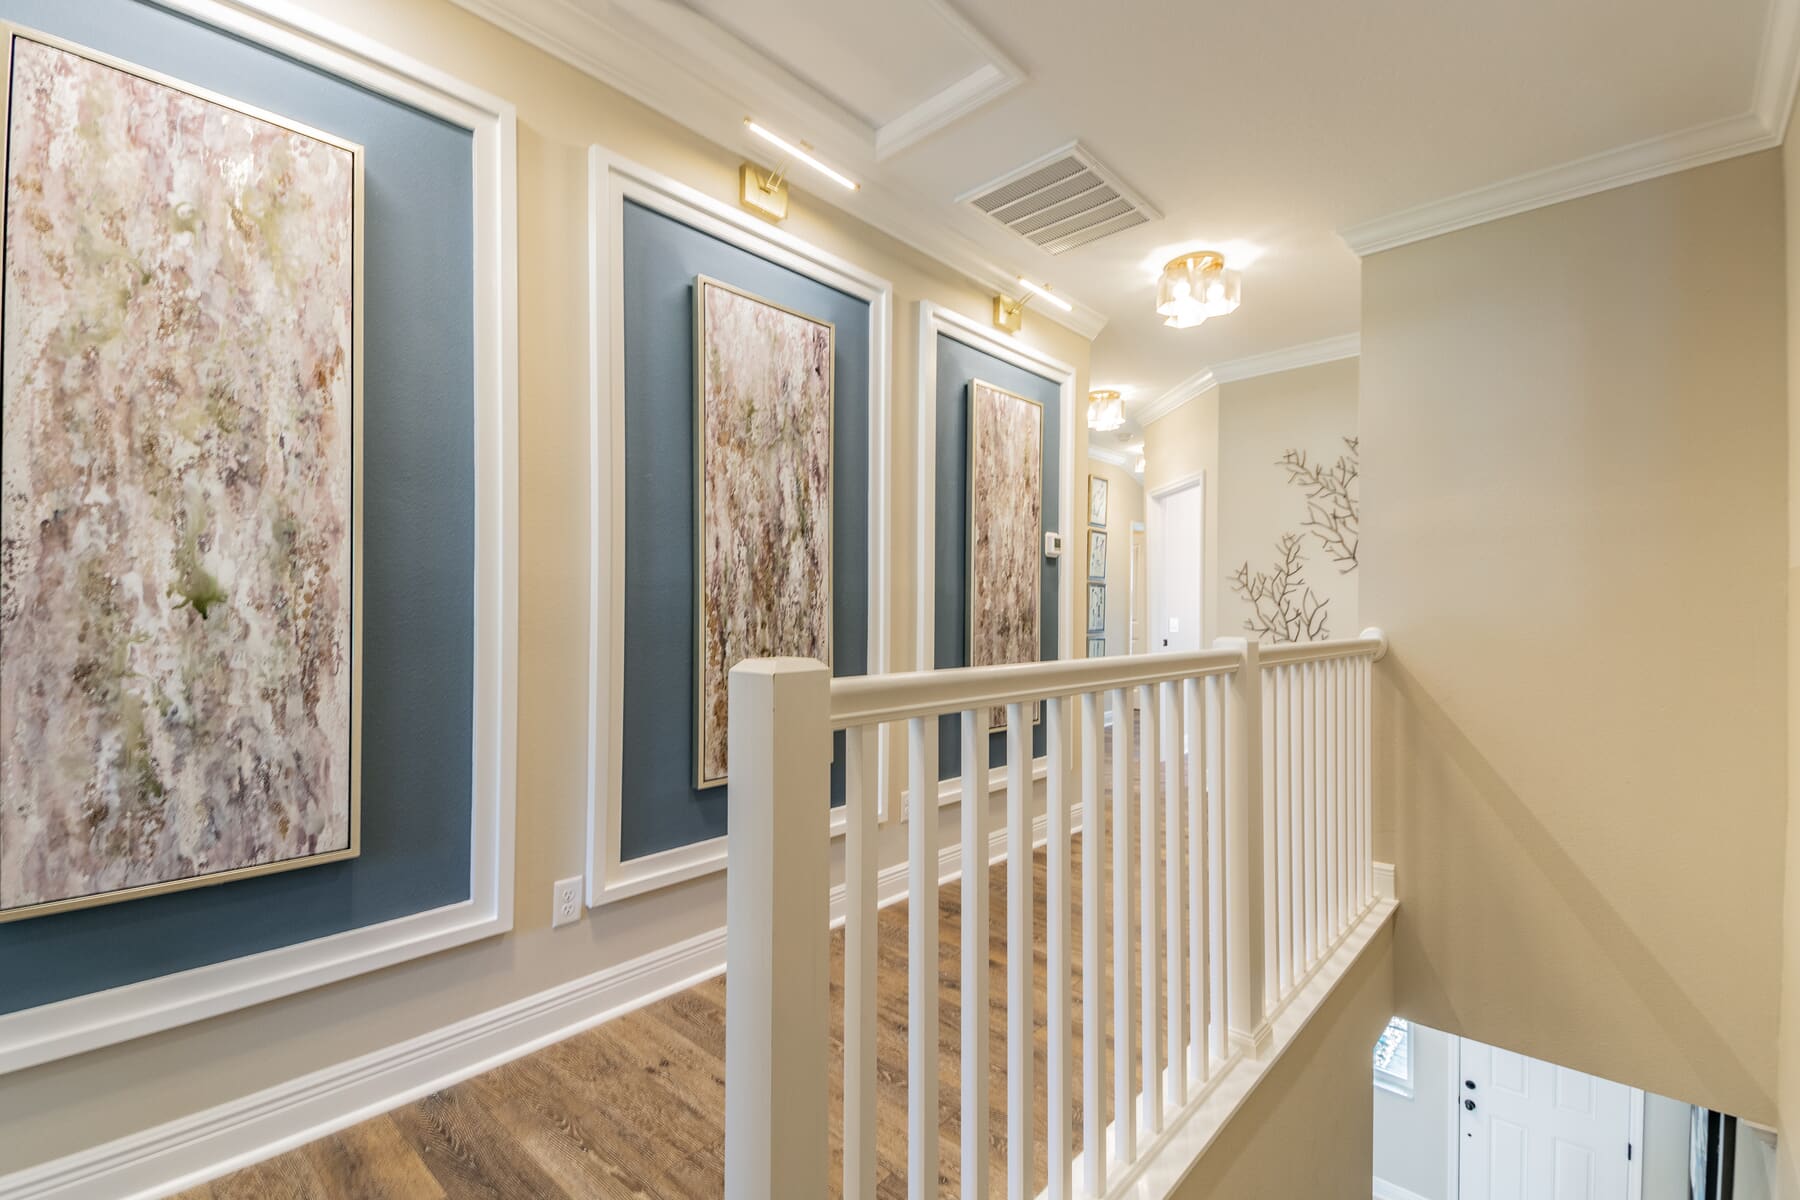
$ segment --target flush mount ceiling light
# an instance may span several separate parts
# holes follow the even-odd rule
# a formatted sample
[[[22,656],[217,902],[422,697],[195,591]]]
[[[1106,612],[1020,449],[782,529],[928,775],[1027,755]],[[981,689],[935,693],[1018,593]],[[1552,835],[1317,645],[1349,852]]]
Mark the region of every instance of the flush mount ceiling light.
[[[779,149],[789,156],[802,162],[848,190],[860,190],[860,184],[814,156],[807,147],[790,141],[771,131],[748,116],[744,122],[747,129],[762,140]]]
[[[1124,423],[1124,410],[1121,392],[1114,390],[1097,390],[1089,392],[1087,418],[1088,429],[1098,432],[1109,432],[1119,429]]]
[[[1210,317],[1226,315],[1236,310],[1240,302],[1241,275],[1227,267],[1224,256],[1219,251],[1203,250],[1181,255],[1166,264],[1159,279],[1156,312],[1166,318],[1163,324],[1177,328],[1197,327]]]

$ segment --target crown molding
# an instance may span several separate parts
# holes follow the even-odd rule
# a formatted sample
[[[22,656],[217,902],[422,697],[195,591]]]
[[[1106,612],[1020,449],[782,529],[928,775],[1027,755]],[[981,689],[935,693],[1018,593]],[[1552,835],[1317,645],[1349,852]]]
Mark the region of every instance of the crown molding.
[[[1360,356],[1360,334],[1351,333],[1222,362],[1203,369],[1136,409],[1127,406],[1132,419],[1143,426],[1170,414],[1205,392],[1219,385]]]
[[[1770,0],[1749,110],[1741,114],[1617,148],[1465,192],[1345,228],[1339,236],[1355,254],[1365,256],[1520,213],[1774,147],[1784,142],[1800,79],[1800,0]]]
[[[1123,451],[1115,450],[1105,447],[1097,446],[1090,442],[1087,449],[1088,458],[1124,469],[1129,470],[1135,465],[1133,457]]]
[[[644,0],[455,0],[456,5],[608,85],[735,154],[759,159],[766,147],[751,143],[742,121],[753,112],[778,128],[801,131],[822,156],[864,182],[859,192],[823,188],[806,194],[847,213],[938,262],[985,290],[1015,296],[1022,271],[1001,266],[970,238],[933,217],[929,201],[883,175],[879,131],[718,26],[683,6]],[[1106,325],[1106,315],[1064,294],[1075,307],[1068,314],[1045,306],[1033,312],[1092,341]],[[971,110],[971,98],[956,86],[925,104],[944,101],[943,123]],[[922,127],[894,132],[915,141],[932,130]],[[977,92],[1006,81],[986,80],[969,86]],[[1002,57],[1001,76],[1018,69]]]

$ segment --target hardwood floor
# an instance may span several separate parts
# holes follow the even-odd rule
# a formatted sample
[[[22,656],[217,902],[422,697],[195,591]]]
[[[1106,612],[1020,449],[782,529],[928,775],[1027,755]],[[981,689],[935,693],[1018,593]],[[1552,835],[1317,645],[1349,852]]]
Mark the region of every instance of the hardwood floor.
[[[723,1190],[724,1029],[726,980],[717,978],[402,1108],[182,1195],[184,1200],[339,1200],[437,1198],[652,1198],[674,1200],[719,1196]],[[906,905],[885,908],[879,918],[878,1195],[901,1198],[906,1192]],[[940,1195],[956,1195],[960,1181],[960,883],[940,891]],[[1005,1196],[1006,1116],[1006,870],[999,863],[990,870],[990,1193]],[[1035,960],[1037,1092],[1036,1179],[1041,1187],[1045,1166],[1045,856],[1035,855],[1036,913]],[[841,1182],[842,1032],[842,934],[834,936],[831,1131],[833,1189]],[[1075,1058],[1081,1064],[1080,846],[1074,847]],[[1074,1127],[1078,1145],[1082,1126],[1078,1094]],[[1110,889],[1110,871],[1102,863],[1102,888]]]

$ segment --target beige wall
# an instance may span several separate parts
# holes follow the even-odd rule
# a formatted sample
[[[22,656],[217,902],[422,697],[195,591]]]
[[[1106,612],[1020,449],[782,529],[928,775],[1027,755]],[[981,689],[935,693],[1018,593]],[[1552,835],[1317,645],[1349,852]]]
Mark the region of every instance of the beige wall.
[[[1144,488],[1147,502],[1155,492],[1197,474],[1204,474],[1203,517],[1203,645],[1208,645],[1223,632],[1219,619],[1220,408],[1218,388],[1211,388],[1146,427]]]
[[[1780,157],[1769,151],[1569,202],[1378,254],[1363,262],[1362,406],[1363,470],[1362,616],[1389,631],[1393,652],[1378,672],[1377,857],[1396,860],[1402,902],[1396,936],[1399,1012],[1432,1026],[1765,1122],[1774,1120],[1785,809],[1785,340]]]
[[[1132,524],[1144,521],[1144,490],[1137,476],[1126,469],[1095,459],[1087,459],[1079,486],[1077,553],[1074,559],[1082,584],[1078,591],[1078,600],[1085,618],[1086,548],[1086,474],[1104,476],[1109,482],[1106,583],[1107,591],[1106,628],[1106,650],[1108,657],[1129,653],[1129,622],[1133,598],[1130,586],[1130,545]],[[1134,598],[1141,612],[1143,596]],[[1085,649],[1085,635],[1077,644]]]
[[[431,958],[99,1052],[0,1078],[0,1165],[19,1168],[146,1128],[393,1044],[723,924],[723,875],[596,911],[575,927],[549,930],[551,881],[581,873],[584,858],[587,724],[587,505],[586,150],[595,141],[723,200],[734,200],[739,159],[442,0],[309,0],[308,8],[517,104],[519,117],[520,437],[520,585],[516,933]],[[914,535],[916,302],[927,298],[986,322],[991,297],[952,272],[804,194],[797,178],[787,230],[889,278],[896,286],[893,332],[893,577],[895,662],[904,666],[912,657]],[[1021,339],[1076,367],[1076,395],[1087,391],[1088,342],[1034,314]],[[899,860],[901,827],[889,826],[883,861]],[[1085,463],[1085,427],[1079,423],[1073,461]],[[1083,613],[1069,614],[1078,647]]]
[[[1268,571],[1278,560],[1277,542],[1284,533],[1302,536],[1305,582],[1325,603],[1326,635],[1335,638],[1358,635],[1358,574],[1335,562],[1311,531],[1301,526],[1308,514],[1306,491],[1289,481],[1289,471],[1275,464],[1291,449],[1305,452],[1309,461],[1332,466],[1348,450],[1343,440],[1357,435],[1358,362],[1352,358],[1227,383],[1219,386],[1218,563],[1223,573],[1217,586],[1219,633],[1232,636],[1250,636],[1245,624],[1252,607],[1228,583],[1233,572],[1246,563],[1252,573]]]
[[[1391,930],[1383,930],[1360,957],[1174,1192],[1175,1200],[1281,1200],[1308,1198],[1358,1198],[1369,1195],[1372,1177],[1371,1048],[1393,1010],[1393,947]]]
[[[1800,1198],[1800,1012],[1795,1009],[1800,1003],[1800,820],[1794,806],[1800,802],[1800,138],[1795,138],[1800,122],[1790,117],[1788,138],[1782,148],[1786,253],[1788,507],[1787,512],[1787,776],[1789,808],[1786,843],[1786,886],[1782,981],[1784,1001],[1778,1055],[1780,1129],[1783,1133],[1778,1163],[1781,1195]]]

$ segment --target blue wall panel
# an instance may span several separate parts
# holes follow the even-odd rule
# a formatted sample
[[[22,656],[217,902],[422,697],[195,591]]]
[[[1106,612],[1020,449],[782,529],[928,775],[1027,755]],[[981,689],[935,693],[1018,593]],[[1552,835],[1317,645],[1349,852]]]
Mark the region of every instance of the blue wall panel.
[[[367,149],[364,396],[363,855],[357,860],[0,925],[0,1012],[8,1012],[291,944],[456,902],[469,897],[472,767],[474,459],[472,136],[462,129],[244,41],[137,0],[0,0],[0,17],[107,53],[362,143]]]
[[[694,277],[704,274],[834,324],[835,385],[833,553],[833,670],[839,676],[867,672],[869,463],[868,452],[869,304],[633,202],[624,211],[623,291],[625,404],[625,640],[620,859],[627,860],[725,834],[729,785],[703,790],[693,787],[695,656],[694,515]],[[838,735],[832,775],[832,803],[842,803],[843,739]]]
[[[1061,397],[1059,385],[941,333],[937,345],[936,410],[936,472],[934,664],[938,669],[968,666],[969,587],[968,433],[970,382],[978,379],[1044,404],[1043,531],[1059,532]],[[1042,559],[1042,604],[1041,659],[1058,658],[1059,600],[1059,560]],[[961,774],[960,716],[940,718],[939,779],[959,778]],[[989,766],[1002,766],[1006,761],[1004,731],[989,736]],[[1042,721],[1033,734],[1033,757],[1046,753]]]

